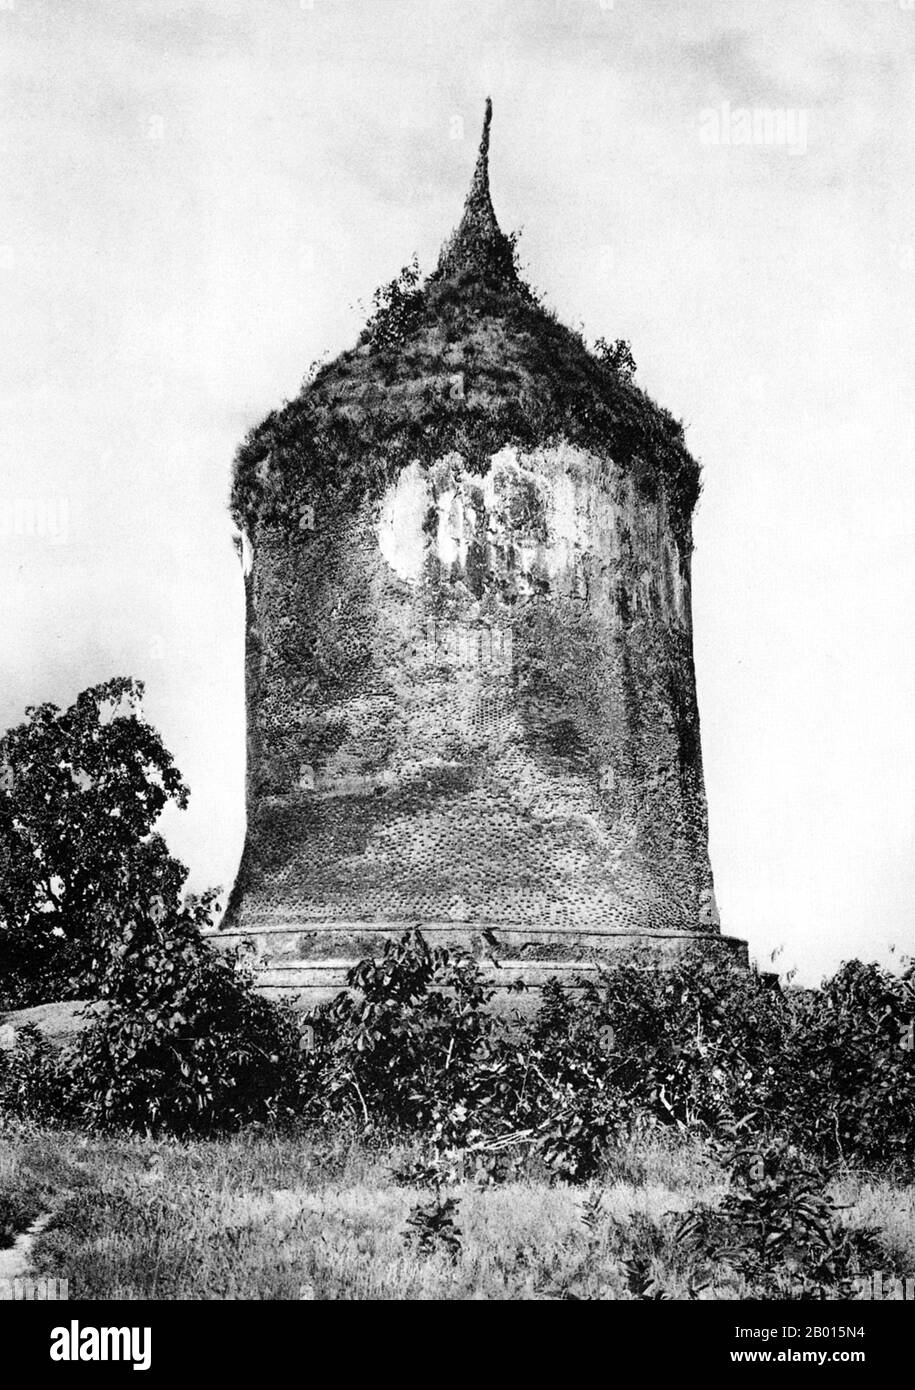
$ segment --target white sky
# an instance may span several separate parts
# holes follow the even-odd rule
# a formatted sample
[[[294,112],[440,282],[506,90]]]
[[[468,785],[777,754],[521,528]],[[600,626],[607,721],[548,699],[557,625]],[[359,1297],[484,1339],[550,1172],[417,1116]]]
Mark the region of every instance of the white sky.
[[[725,932],[747,938],[761,964],[782,943],[778,966],[814,980],[849,956],[915,950],[915,664],[911,638],[915,600],[915,302],[915,4],[908,0],[254,0],[0,0],[0,666],[0,727],[18,721],[29,701],[69,702],[82,687],[120,673],[147,679],[147,709],[192,787],[191,810],[168,818],[169,842],[191,864],[195,883],[231,883],[243,836],[243,598],[225,507],[232,453],[248,427],[295,392],[311,361],[352,343],[371,292],[417,252],[426,269],[459,215],[473,165],[485,95],[494,97],[492,195],[504,229],[521,228],[528,274],[565,319],[594,336],[630,338],[644,387],[684,419],[706,476],[695,528],[694,621],[712,856]],[[706,144],[702,113],[726,104],[804,114],[806,148]],[[66,539],[16,534],[15,503],[33,503],[50,524],[66,519]]]

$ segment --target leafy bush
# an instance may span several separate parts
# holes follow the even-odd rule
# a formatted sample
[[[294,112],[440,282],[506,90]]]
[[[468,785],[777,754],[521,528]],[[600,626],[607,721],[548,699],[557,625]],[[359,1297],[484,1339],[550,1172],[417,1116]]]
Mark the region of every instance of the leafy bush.
[[[18,1029],[14,1048],[0,1052],[0,1111],[24,1119],[50,1122],[78,1117],[78,1106],[73,1094],[73,1079],[66,1057],[53,1048],[34,1025],[28,1024]]]
[[[87,976],[96,999],[105,1003],[72,1046],[57,1053],[34,1028],[21,1028],[13,1051],[0,1056],[0,1108],[24,1117],[79,1121],[92,1127],[207,1134],[234,1128],[246,1122],[276,1120],[296,1097],[299,1032],[292,1015],[260,996],[237,954],[218,952],[201,936],[201,928],[209,922],[213,896],[182,902],[183,867],[169,857],[158,839],[140,845],[123,866],[97,922]]]
[[[109,1008],[79,1039],[72,1061],[85,1119],[95,1126],[205,1134],[235,1128],[246,1122],[277,1119],[295,1087],[299,1030],[289,1013],[260,996],[237,954],[219,952],[200,936],[200,928],[209,921],[211,902],[207,896],[198,903],[183,904],[158,897],[121,927],[98,977],[99,993]]]
[[[84,987],[84,975],[86,967],[85,943],[69,941],[62,935],[46,929],[9,927],[0,931],[0,1011],[11,1011],[53,1001],[57,1002],[79,998]]]
[[[318,1043],[303,1072],[303,1106],[310,1116],[347,1115],[363,1126],[399,1128],[428,1135],[440,1163],[494,1180],[506,1177],[522,1156],[571,1181],[585,1181],[601,1171],[608,1144],[641,1118],[722,1136],[782,1133],[817,1156],[912,1169],[915,1122],[912,1054],[904,1046],[906,1020],[911,1021],[911,971],[899,978],[874,966],[847,965],[820,991],[781,991],[760,976],[697,956],[664,970],[644,964],[622,964],[583,984],[575,998],[554,981],[545,985],[540,1008],[531,1018],[511,1024],[487,1012],[491,992],[468,956],[430,949],[417,931],[388,944],[379,961],[363,961],[348,976],[352,990],[311,1016]]]
[[[406,1238],[408,1243],[423,1257],[443,1251],[453,1263],[459,1258],[462,1247],[462,1235],[454,1220],[458,1207],[457,1198],[443,1197],[440,1187],[436,1187],[434,1195],[429,1201],[417,1204],[408,1216]]]
[[[212,900],[181,901],[184,871],[153,837],[127,858],[98,925],[89,977],[106,1007],[68,1053],[56,1055],[33,1030],[23,1030],[16,1050],[0,1057],[0,1107],[19,1115],[79,1117],[96,1126],[208,1134],[253,1122],[300,1118],[374,1133],[423,1135],[429,1142],[428,1171],[440,1182],[471,1175],[494,1183],[531,1164],[571,1182],[589,1181],[605,1170],[607,1150],[645,1119],[730,1141],[737,1135],[760,1146],[777,1134],[822,1162],[841,1160],[911,1174],[915,1168],[915,1061],[910,1045],[913,1012],[913,966],[900,975],[852,961],[820,990],[779,990],[756,975],[697,957],[663,970],[637,962],[619,965],[582,984],[575,996],[550,981],[537,1011],[525,1020],[495,1016],[490,1008],[492,990],[469,954],[430,948],[418,930],[385,944],[381,957],[362,961],[348,973],[349,990],[302,1020],[260,996],[239,955],[217,953],[201,936]],[[315,1047],[301,1053],[299,1023],[309,1023]]]
[[[827,1175],[822,1167],[806,1159],[783,1138],[762,1144],[740,1146],[733,1156],[731,1168],[732,1189],[717,1208],[702,1206],[692,1211],[679,1225],[678,1236],[692,1252],[712,1265],[726,1264],[739,1273],[763,1298],[849,1298],[861,1276],[893,1267],[892,1257],[873,1230],[852,1230],[843,1226],[826,1188]]]
[[[348,983],[360,995],[342,994],[311,1017],[317,1040],[316,1050],[305,1058],[303,1083],[307,1106],[313,1114],[340,1110],[367,1125],[382,1124],[409,1130],[423,1130],[446,1143],[468,1139],[475,1102],[489,1095],[489,1062],[496,1043],[498,1025],[485,1008],[493,992],[484,985],[474,961],[467,955],[429,948],[421,932],[408,932],[400,941],[386,940],[380,960],[365,959],[349,972]]]
[[[778,1062],[779,1107],[772,1108],[795,1141],[826,1157],[870,1165],[892,1166],[910,1174],[915,1168],[915,1052],[912,1048],[912,1020],[915,1015],[915,966],[911,962],[900,976],[874,965],[855,961],[846,964],[818,991],[799,991],[792,1003],[791,1027]]]
[[[579,1093],[582,1075],[600,1076],[601,1037],[612,1036],[611,1066],[604,1082],[616,1093],[624,1117],[646,1114],[664,1122],[697,1128],[711,1134],[781,1132],[820,1158],[915,1171],[915,1058],[910,1044],[915,1003],[912,965],[898,976],[877,966],[850,962],[818,990],[777,990],[754,973],[724,967],[700,957],[665,970],[625,964],[604,972],[597,983],[588,983],[574,1004],[556,985],[545,991],[543,1007],[526,1031],[541,1070]]]
[[[587,981],[575,1002],[554,982],[545,987],[541,1009],[525,1032],[536,1054],[540,1071],[577,1091],[584,1076],[592,1083],[597,1076],[614,1091],[627,1118],[646,1113],[663,1122],[715,1129],[766,1115],[774,1059],[781,1045],[784,1029],[784,1001],[752,972],[728,968],[700,956],[667,970],[625,963],[602,972],[597,981]]]
[[[594,349],[595,357],[627,381],[633,378],[637,369],[629,342],[620,338],[609,344],[602,336],[595,341]]]
[[[359,995],[344,994],[311,1016],[318,1046],[306,1061],[303,1084],[306,1113],[315,1116],[342,1112],[366,1126],[385,1126],[427,1134],[445,1168],[456,1154],[489,1177],[504,1176],[506,1156],[535,1153],[553,1173],[579,1181],[597,1170],[606,1144],[617,1131],[619,1113],[614,1092],[606,1084],[607,1058],[599,1053],[566,1059],[561,1066],[487,1010],[492,990],[484,984],[477,963],[465,953],[430,948],[417,930],[386,944],[380,961],[364,960],[349,973],[348,983]]]
[[[413,260],[401,270],[394,279],[374,292],[372,303],[372,313],[363,330],[360,341],[380,349],[391,349],[401,346],[415,327],[421,314],[422,302],[421,277],[418,262],[415,256]]]

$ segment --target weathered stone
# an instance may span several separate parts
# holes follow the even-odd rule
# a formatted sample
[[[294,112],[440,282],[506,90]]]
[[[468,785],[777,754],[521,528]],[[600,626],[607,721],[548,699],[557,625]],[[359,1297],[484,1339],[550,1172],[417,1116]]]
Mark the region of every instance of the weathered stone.
[[[436,944],[462,944],[480,954],[484,928],[500,941],[500,984],[519,974],[536,987],[561,962],[565,973],[640,945],[664,959],[698,941],[742,958],[742,946],[721,939],[710,868],[691,631],[691,505],[662,477],[647,478],[630,430],[625,458],[611,440],[586,444],[550,429],[537,444],[504,441],[481,460],[462,448],[409,460],[378,487],[315,483],[306,526],[280,524],[265,511],[247,519],[244,544],[247,596],[248,836],[225,927],[227,940],[251,935],[265,968],[264,987],[316,997],[342,984],[347,963],[378,947],[383,936],[419,924]],[[488,196],[488,109],[483,146],[463,221],[443,254],[438,273],[454,277],[455,294],[479,275],[490,285],[517,282]],[[464,353],[469,367],[442,407],[461,421],[477,391],[472,342],[448,345],[450,382]],[[488,342],[511,333],[513,289],[503,316],[487,321]],[[400,380],[397,409],[408,410],[409,387]],[[294,455],[294,419],[282,438]],[[269,452],[262,462],[263,478],[273,479]],[[341,430],[355,406],[339,406]]]

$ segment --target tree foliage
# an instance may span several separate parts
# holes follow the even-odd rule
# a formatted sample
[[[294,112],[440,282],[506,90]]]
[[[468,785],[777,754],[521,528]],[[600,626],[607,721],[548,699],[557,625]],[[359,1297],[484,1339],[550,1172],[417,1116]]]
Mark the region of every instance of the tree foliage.
[[[213,894],[194,900],[182,899],[183,869],[151,846],[144,882],[155,889],[141,897],[126,875],[120,901],[112,905],[93,963],[96,992],[105,1009],[80,1037],[72,1056],[74,1084],[83,1121],[97,1128],[125,1128],[138,1131],[207,1134],[233,1129],[245,1122],[275,1120],[287,1112],[286,1095],[295,1089],[299,1032],[290,1015],[258,994],[238,954],[216,950],[201,934],[211,923]]]
[[[23,1005],[67,994],[70,976],[78,973],[104,913],[123,898],[125,881],[131,881],[140,897],[147,891],[142,872],[163,855],[145,850],[162,810],[170,801],[185,807],[189,793],[158,733],[141,715],[142,683],[120,676],[83,691],[66,711],[50,703],[28,708],[25,721],[0,739],[0,989],[10,1005]]]

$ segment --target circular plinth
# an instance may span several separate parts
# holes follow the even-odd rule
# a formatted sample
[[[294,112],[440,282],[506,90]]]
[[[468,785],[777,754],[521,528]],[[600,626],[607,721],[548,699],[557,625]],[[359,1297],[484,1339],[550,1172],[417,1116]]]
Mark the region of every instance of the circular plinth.
[[[244,929],[233,927],[211,933],[213,943],[230,947],[247,944],[256,957],[258,986],[263,993],[303,1009],[312,1009],[345,989],[348,971],[362,958],[380,955],[385,939],[396,939],[417,926],[430,946],[469,951],[479,963],[483,975],[496,989],[495,1008],[535,1008],[545,982],[554,978],[573,991],[602,969],[621,963],[664,967],[699,952],[726,965],[748,968],[747,943],[715,932],[648,930],[636,932],[576,931],[573,936],[551,924],[538,925],[437,922],[318,922],[292,923],[280,921]],[[525,986],[523,993],[510,988],[520,979]]]

